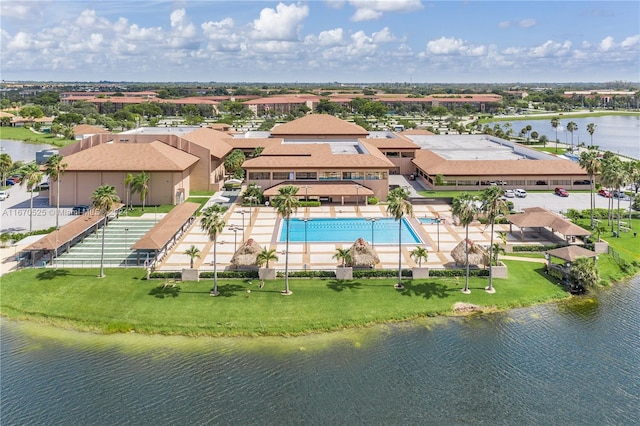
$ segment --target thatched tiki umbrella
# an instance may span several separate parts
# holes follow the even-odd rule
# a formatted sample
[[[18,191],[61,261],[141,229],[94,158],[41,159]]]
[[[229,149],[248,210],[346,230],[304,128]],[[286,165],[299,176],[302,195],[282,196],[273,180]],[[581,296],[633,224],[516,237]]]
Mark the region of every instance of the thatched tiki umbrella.
[[[465,246],[467,246],[469,251],[468,256],[469,264],[480,265],[487,265],[489,260],[488,253],[481,247],[470,240],[467,240],[465,245],[465,240],[463,240],[452,250],[451,255],[456,263],[457,264],[466,265],[467,254],[465,251]]]
[[[263,251],[263,248],[256,242],[250,237],[245,243],[241,245],[237,251],[234,254],[231,260],[231,264],[237,269],[238,268],[253,266],[258,266],[257,257],[259,253]]]
[[[350,248],[351,256],[351,267],[372,267],[380,262],[379,258],[374,248],[362,238],[358,238]]]

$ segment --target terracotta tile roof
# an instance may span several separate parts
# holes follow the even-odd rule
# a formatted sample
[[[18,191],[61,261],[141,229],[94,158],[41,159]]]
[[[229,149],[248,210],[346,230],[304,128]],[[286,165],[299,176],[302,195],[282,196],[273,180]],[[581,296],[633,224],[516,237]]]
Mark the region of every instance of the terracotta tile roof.
[[[319,102],[320,97],[316,95],[292,95],[288,96],[280,96],[266,97],[245,101],[244,104],[266,105],[273,104],[304,104],[308,101]]]
[[[89,229],[95,226],[104,216],[100,214],[95,209],[91,209],[84,214],[79,216],[72,221],[60,227],[57,231],[53,231],[24,249],[26,251],[53,250],[66,244],[82,234]],[[113,208],[114,211],[123,207],[123,203],[116,203]]]
[[[587,176],[586,172],[576,163],[564,160],[529,160],[525,159],[519,160],[447,160],[431,151],[424,149],[416,152],[416,158],[412,161],[416,166],[432,176],[440,174],[447,176],[490,176],[547,175],[551,174],[558,175]]]
[[[73,129],[74,134],[77,135],[100,134],[103,133],[112,133],[108,130],[95,126],[85,124],[76,125]]]
[[[370,152],[366,154],[333,154],[328,143],[277,144],[266,147],[261,156],[246,160],[241,167],[247,169],[284,169],[289,170],[307,168],[351,168],[388,169],[394,167],[393,163],[389,160],[375,147],[362,141],[362,145]]]
[[[586,236],[591,235],[591,232],[586,230],[555,213],[541,207],[523,208],[524,213],[512,214],[506,216],[507,220],[520,228],[544,227],[553,229],[566,236]]]
[[[68,165],[66,171],[145,171],[149,172],[160,171],[184,171],[197,162],[199,158],[158,141],[148,143],[105,143],[75,153],[65,157],[65,161]]]
[[[193,216],[200,206],[199,203],[186,202],[176,206],[131,247],[135,250],[159,250],[163,248],[188,221],[191,216]]]
[[[218,159],[224,158],[228,153],[232,151],[233,147],[228,144],[225,140],[229,138],[228,134],[211,128],[205,127],[183,135],[182,138],[189,141],[209,149],[211,154]]]
[[[269,197],[278,195],[280,187],[292,185],[300,188],[296,196],[303,197],[307,196],[314,197],[337,196],[373,196],[374,192],[370,189],[361,185],[357,185],[358,189],[356,191],[356,185],[352,182],[342,182],[336,181],[319,183],[317,182],[309,183],[297,181],[284,182],[265,190],[263,194]],[[308,186],[307,190],[304,186]]]
[[[274,127],[271,132],[272,137],[295,136],[319,136],[338,135],[366,137],[369,132],[360,126],[348,122],[328,114],[311,114],[300,118]]]
[[[572,245],[547,251],[548,254],[554,257],[570,262],[574,262],[577,258],[581,257],[585,257],[592,258],[598,256],[595,252],[579,246],[574,246]]]

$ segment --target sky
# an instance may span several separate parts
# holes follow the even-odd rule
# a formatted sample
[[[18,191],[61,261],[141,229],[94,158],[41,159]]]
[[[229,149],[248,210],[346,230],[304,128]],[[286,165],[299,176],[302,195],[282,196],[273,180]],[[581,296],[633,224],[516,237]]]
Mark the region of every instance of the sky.
[[[149,1],[145,0],[115,1],[2,0],[0,4],[0,73],[3,81],[69,81],[324,83],[503,83],[640,81],[640,1],[452,1],[391,0],[241,1]]]

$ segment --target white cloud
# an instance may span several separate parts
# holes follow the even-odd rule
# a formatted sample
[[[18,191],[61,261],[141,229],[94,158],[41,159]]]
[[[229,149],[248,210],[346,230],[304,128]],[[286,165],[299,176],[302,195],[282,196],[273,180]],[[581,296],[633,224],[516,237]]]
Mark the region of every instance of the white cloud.
[[[375,32],[372,34],[372,38],[375,43],[388,43],[396,41],[397,39],[391,32],[387,26],[380,31],[379,32]]]
[[[485,46],[474,46],[469,44],[461,39],[460,39],[442,37],[436,40],[432,40],[427,43],[427,52],[436,55],[454,55],[477,56],[484,54],[486,49]]]
[[[541,58],[547,57],[564,56],[568,54],[571,47],[571,42],[567,41],[560,43],[548,40],[541,45],[531,48],[528,53],[533,57]]]
[[[537,23],[535,19],[524,19],[519,22],[519,26],[523,28],[529,28],[535,26]]]
[[[499,22],[498,25],[499,28],[508,28],[512,26],[512,22],[508,21],[501,21],[503,22]]]
[[[8,17],[18,19],[29,19],[33,14],[37,12],[38,7],[34,4],[25,3],[21,4],[17,4],[13,2],[2,2],[0,5],[0,17]]]
[[[606,37],[600,42],[599,46],[599,50],[603,52],[609,51],[614,45],[614,41],[613,37],[609,36],[607,37]]]
[[[356,10],[350,20],[357,22],[379,19],[385,13],[391,12],[396,13],[407,13],[419,10],[423,8],[422,4],[420,0],[383,0],[379,1],[371,0],[349,0],[349,4],[353,6]]]
[[[636,35],[625,38],[620,44],[622,48],[639,47],[640,45],[640,35]]]
[[[279,3],[275,10],[271,8],[264,8],[260,13],[260,17],[253,21],[253,29],[252,36],[257,39],[264,40],[278,40],[287,41],[296,40],[302,25],[302,21],[308,16],[309,12],[308,6],[295,4],[287,5]]]
[[[344,30],[341,28],[336,28],[331,30],[323,31],[318,35],[318,41],[320,45],[325,46],[342,44],[344,40]]]

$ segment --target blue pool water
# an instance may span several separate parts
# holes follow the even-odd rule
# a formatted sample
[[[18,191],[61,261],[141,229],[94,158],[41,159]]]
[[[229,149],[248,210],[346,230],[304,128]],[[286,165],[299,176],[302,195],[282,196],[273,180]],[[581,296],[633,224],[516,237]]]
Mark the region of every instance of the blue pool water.
[[[370,221],[365,218],[315,218],[307,221],[306,228],[306,242],[353,242],[360,238],[374,244],[398,244],[398,222],[391,218],[377,218],[375,222]],[[305,222],[301,219],[290,219],[290,242],[305,242]],[[421,243],[420,239],[405,219],[402,219],[402,244],[410,244]],[[286,220],[281,227],[279,241],[282,242],[286,241]]]
[[[418,219],[421,224],[436,224],[438,223],[438,219],[437,218],[429,217],[422,217]]]

